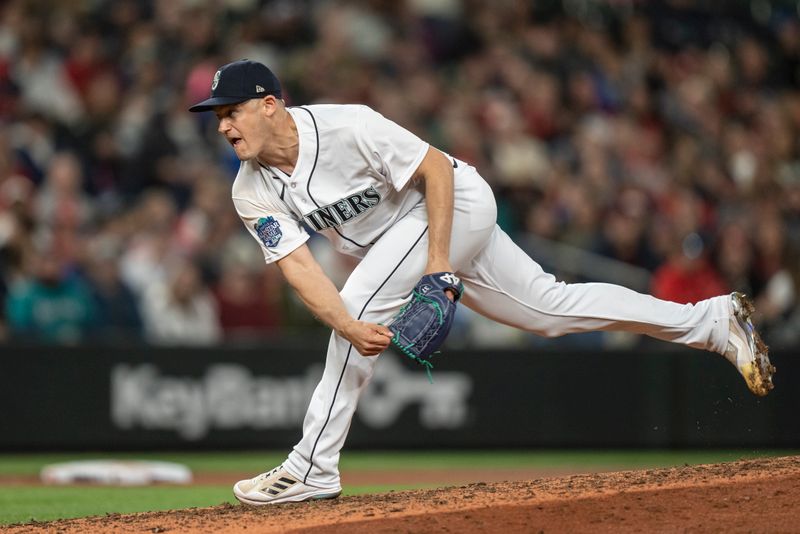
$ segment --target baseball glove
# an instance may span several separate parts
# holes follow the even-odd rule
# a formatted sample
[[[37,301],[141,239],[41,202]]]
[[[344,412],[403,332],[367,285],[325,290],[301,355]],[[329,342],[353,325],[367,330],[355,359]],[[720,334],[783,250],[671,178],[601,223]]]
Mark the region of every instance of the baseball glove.
[[[400,310],[388,327],[395,334],[391,341],[400,351],[425,367],[430,381],[432,381],[430,371],[433,367],[430,359],[445,340],[453,323],[456,307],[456,302],[462,295],[464,288],[459,278],[452,272],[440,272],[424,275],[413,289],[411,301]],[[452,302],[446,294],[445,290],[451,290],[455,297]]]

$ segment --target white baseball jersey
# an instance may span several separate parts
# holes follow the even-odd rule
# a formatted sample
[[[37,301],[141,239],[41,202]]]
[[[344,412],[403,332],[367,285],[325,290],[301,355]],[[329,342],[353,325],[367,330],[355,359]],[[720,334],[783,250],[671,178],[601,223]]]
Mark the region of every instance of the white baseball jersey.
[[[287,108],[297,127],[299,139],[299,156],[293,172],[289,175],[277,168],[260,164],[256,159],[242,162],[233,187],[233,200],[237,211],[248,230],[260,244],[267,262],[272,262],[284,257],[306,241],[309,237],[303,225],[326,236],[340,252],[360,256],[393,224],[424,199],[418,187],[406,186],[427,152],[429,145],[410,132],[363,105],[316,105],[307,107]]]
[[[356,320],[385,324],[408,299],[411,289],[426,269],[428,218],[421,187],[408,183],[428,150],[428,145],[409,132],[366,107],[333,105],[289,108],[299,134],[299,157],[291,176],[253,160],[242,163],[232,190],[235,206],[245,225],[261,246],[267,263],[284,257],[309,239],[303,224],[326,235],[339,251],[363,257],[340,292],[345,307]],[[563,284],[547,273],[496,225],[496,206],[491,189],[474,168],[454,159],[454,207],[450,254],[451,265],[466,287],[461,304],[499,322],[549,337],[596,330],[616,330],[636,332],[695,347],[724,352],[729,335],[730,298],[725,295],[687,306],[664,301],[610,284]],[[378,357],[363,357],[354,350],[352,344],[334,331],[331,335],[323,376],[311,399],[303,426],[303,436],[283,465],[286,470],[305,484],[337,492],[340,488],[338,461],[360,395],[369,381]]]

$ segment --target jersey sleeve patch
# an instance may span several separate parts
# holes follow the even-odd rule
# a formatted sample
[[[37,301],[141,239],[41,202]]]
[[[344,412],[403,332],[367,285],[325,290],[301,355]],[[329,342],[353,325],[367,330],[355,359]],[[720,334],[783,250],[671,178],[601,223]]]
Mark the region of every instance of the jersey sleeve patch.
[[[258,218],[254,226],[256,233],[265,247],[272,248],[276,247],[279,243],[283,234],[279,222],[272,216]]]

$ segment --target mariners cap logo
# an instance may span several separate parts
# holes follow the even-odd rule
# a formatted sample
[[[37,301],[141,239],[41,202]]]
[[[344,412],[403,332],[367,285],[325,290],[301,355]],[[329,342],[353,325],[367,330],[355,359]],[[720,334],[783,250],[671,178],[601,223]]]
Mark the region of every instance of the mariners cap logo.
[[[254,98],[262,98],[267,95],[273,95],[277,98],[282,98],[280,83],[276,76],[263,64],[248,60],[241,60],[224,65],[215,72],[211,84],[211,97],[188,108],[193,112],[211,111],[215,106],[235,104]]]

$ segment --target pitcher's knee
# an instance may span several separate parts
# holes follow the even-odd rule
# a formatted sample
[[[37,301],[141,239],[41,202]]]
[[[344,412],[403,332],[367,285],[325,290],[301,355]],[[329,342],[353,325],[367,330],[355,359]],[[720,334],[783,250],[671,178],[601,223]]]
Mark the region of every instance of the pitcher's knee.
[[[538,292],[536,307],[544,314],[558,315],[562,311],[571,307],[570,301],[573,300],[573,294],[574,284],[572,285],[562,281],[556,281],[553,276],[553,280]]]
[[[365,304],[366,298],[360,296],[346,285],[339,293],[341,299],[347,311],[352,317],[357,318]]]
[[[343,303],[349,315],[355,319],[375,323],[382,323],[389,320],[401,306],[403,302],[399,300],[395,301],[389,301],[383,298],[370,298],[370,295],[365,295],[360,292],[349,291],[346,287],[339,292]]]
[[[553,279],[552,283],[548,284],[546,288],[538,294],[535,304],[531,305],[531,315],[526,329],[542,337],[555,338],[582,330],[575,322],[581,314],[575,311],[579,298],[574,292],[576,284],[569,284]]]

